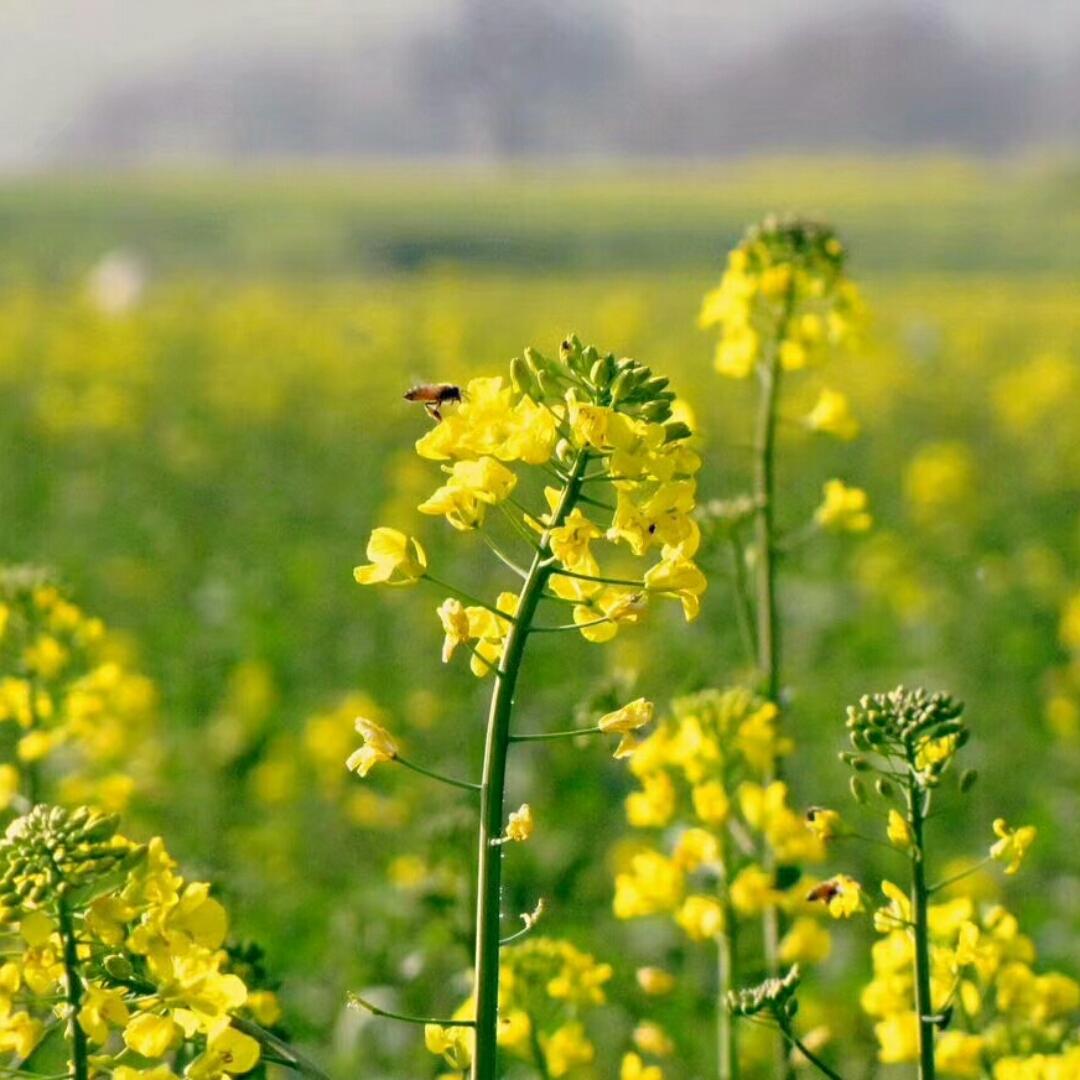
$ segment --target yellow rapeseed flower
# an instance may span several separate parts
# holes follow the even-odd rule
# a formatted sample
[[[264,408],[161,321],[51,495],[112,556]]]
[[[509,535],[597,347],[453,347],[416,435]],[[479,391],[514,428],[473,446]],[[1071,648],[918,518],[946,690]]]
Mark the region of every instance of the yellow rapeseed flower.
[[[371,563],[354,568],[354,578],[360,584],[365,585],[382,583],[397,585],[415,584],[423,576],[427,567],[427,556],[419,541],[395,529],[384,527],[379,527],[373,530],[365,552]]]
[[[364,744],[350,755],[346,762],[347,768],[364,778],[377,763],[394,760],[398,754],[397,745],[385,728],[373,721],[359,716],[355,721],[355,728],[364,740]]]
[[[1035,839],[1037,832],[1036,828],[1030,825],[1012,829],[1002,817],[993,821],[993,831],[999,838],[990,848],[989,854],[994,860],[1005,864],[1005,873],[1009,875],[1016,874],[1021,866],[1027,851]]]
[[[822,528],[833,531],[864,532],[870,529],[873,519],[868,510],[868,496],[863,489],[846,485],[841,479],[831,479],[825,482],[823,490],[823,500],[815,513],[815,520]]]

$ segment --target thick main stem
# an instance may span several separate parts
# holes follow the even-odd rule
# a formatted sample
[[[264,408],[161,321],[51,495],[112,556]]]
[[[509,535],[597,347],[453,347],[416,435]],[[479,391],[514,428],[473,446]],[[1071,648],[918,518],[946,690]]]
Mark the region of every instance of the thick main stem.
[[[58,907],[58,928],[61,937],[68,1009],[69,1034],[72,1056],[72,1080],[88,1080],[89,1070],[87,1037],[79,1022],[78,1016],[81,1006],[83,985],[78,969],[78,947],[71,914],[65,899],[61,897]]]
[[[508,631],[495,680],[488,721],[480,795],[481,799],[478,856],[475,961],[476,1022],[475,1051],[471,1074],[472,1080],[495,1080],[497,1073],[497,1048],[502,848],[497,842],[503,831],[505,776],[515,691],[531,624],[550,574],[548,535],[545,531],[519,594],[515,620]],[[560,525],[575,503],[589,455],[582,450],[577,457],[551,521],[551,528]]]
[[[936,1026],[931,991],[931,979],[928,916],[929,890],[927,885],[924,843],[925,808],[923,804],[924,794],[914,777],[909,784],[909,822],[912,833],[911,857],[912,867],[911,897],[914,927],[915,1003],[918,1020],[919,1062],[919,1080],[935,1080],[935,1059],[934,1042]]]

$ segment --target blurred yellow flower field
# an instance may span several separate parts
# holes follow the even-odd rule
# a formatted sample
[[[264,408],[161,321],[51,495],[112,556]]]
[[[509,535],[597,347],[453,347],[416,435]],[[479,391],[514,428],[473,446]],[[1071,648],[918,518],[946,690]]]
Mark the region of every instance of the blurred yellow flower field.
[[[488,711],[514,631],[531,619],[514,566],[537,546],[545,604],[531,631],[513,706],[518,745],[506,764],[506,804],[487,825],[501,866],[502,933],[518,936],[497,956],[500,1076],[651,1080],[723,1076],[724,1027],[736,1026],[743,1075],[775,1075],[773,1026],[844,1075],[901,1075],[918,1057],[920,1017],[934,1016],[939,1075],[1005,1080],[1078,1075],[1080,871],[1074,843],[1080,763],[1080,263],[1068,252],[1080,220],[1052,171],[1002,175],[957,161],[927,164],[926,181],[883,163],[747,163],[712,185],[709,175],[485,179],[480,209],[461,175],[408,181],[314,179],[301,200],[274,182],[142,181],[0,192],[0,220],[11,243],[0,268],[0,798],[10,819],[42,800],[126,815],[116,842],[151,851],[84,908],[52,907],[39,940],[14,937],[61,997],[64,912],[88,921],[101,945],[150,970],[152,986],[90,981],[83,1028],[96,1053],[118,1052],[111,1075],[249,1075],[299,1047],[330,1075],[404,1078],[464,1075],[484,1038],[473,1004],[476,813]],[[888,800],[895,779],[846,707],[900,683],[956,695],[971,742],[942,704],[934,738],[903,739],[915,803]],[[763,311],[775,313],[777,399],[769,533],[783,646],[770,684],[757,602],[762,504],[754,469],[761,365],[770,348]],[[766,208],[828,214],[815,256],[729,247]],[[49,1009],[28,1012],[0,969],[0,1050],[22,1060],[44,1039]],[[123,200],[150,221],[140,258],[102,275],[103,233],[135,248]],[[70,233],[47,258],[34,246],[57,199],[78,189]],[[739,930],[730,963],[745,968],[717,1033],[718,948]],[[185,962],[213,989],[213,1009],[164,987]],[[406,390],[444,383],[463,390],[436,421]],[[417,1028],[349,1007],[349,993],[385,1012],[445,1021]],[[926,823],[936,881],[910,886]],[[640,395],[619,380],[624,356],[649,366]],[[185,926],[152,884],[160,877],[188,906]],[[46,1044],[37,1074],[63,1073],[64,1057]],[[930,963],[925,987],[911,973],[920,940]],[[488,221],[505,247],[481,251]]]

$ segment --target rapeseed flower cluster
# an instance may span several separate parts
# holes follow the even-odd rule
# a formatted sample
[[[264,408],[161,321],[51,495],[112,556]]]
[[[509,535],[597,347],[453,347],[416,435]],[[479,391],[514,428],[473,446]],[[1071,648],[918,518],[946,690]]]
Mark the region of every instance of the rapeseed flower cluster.
[[[558,361],[529,349],[512,363],[511,377],[475,377],[461,390],[461,404],[448,406],[443,417],[415,444],[419,457],[444,463],[445,481],[418,507],[422,513],[444,517],[455,530],[488,530],[493,510],[500,512],[514,537],[534,549],[542,539],[549,551],[548,600],[566,605],[583,638],[602,643],[644,617],[653,598],[667,596],[679,602],[687,619],[696,618],[707,582],[693,560],[701,538],[693,513],[700,457],[688,446],[689,428],[670,419],[673,396],[665,380],[636,362],[598,353],[571,336],[562,344]],[[481,677],[497,667],[503,644],[516,616],[517,595],[505,590],[491,602],[473,602],[455,590],[436,610],[445,635],[442,658],[448,662],[460,647],[471,653],[472,672]],[[368,562],[354,571],[358,583],[407,585],[432,578],[421,542],[390,527],[375,528],[367,548]],[[515,497],[522,485],[521,466],[530,466],[561,482],[544,488],[545,506],[529,509]],[[655,552],[659,557],[634,581],[608,569],[621,552],[643,558]],[[603,487],[614,492],[614,503],[605,503],[599,493]],[[494,536],[488,539],[505,563]]]
[[[775,762],[792,751],[792,741],[778,731],[778,708],[743,688],[723,690],[708,690],[673,701],[671,712],[635,750],[628,765],[641,786],[627,797],[626,812],[630,826],[654,833],[655,843],[635,848],[615,878],[614,913],[623,920],[658,915],[672,919],[693,942],[715,941],[733,930],[732,920],[757,916],[770,909],[782,910],[794,918],[779,947],[785,963],[821,961],[830,953],[829,934],[814,920],[797,867],[825,859],[824,837],[790,805],[787,784],[772,778]]]
[[[593,1063],[597,1052],[584,1026],[590,1010],[606,1004],[606,985],[613,977],[613,968],[566,941],[539,936],[504,948],[500,958],[500,998],[498,1044],[507,1053],[538,1068],[541,1074],[557,1080]],[[442,1080],[460,1076],[472,1063],[474,1038],[471,1028],[432,1024],[425,1028],[425,1042],[430,1051],[441,1056],[454,1071]],[[470,1020],[474,1014],[471,1000],[455,1014],[454,1020]]]
[[[998,1080],[1024,1076],[1054,1076],[1046,1059],[1065,1053],[1080,1034],[1080,983],[1059,972],[1037,972],[1035,944],[1020,929],[1016,917],[998,904],[978,906],[969,896],[962,895],[928,906],[933,1014],[949,1018],[936,1037],[936,1061],[941,1074],[966,1080],[991,1074]],[[872,1018],[881,1061],[886,1064],[907,1063],[918,1059],[918,1026],[916,1021],[911,903],[904,890],[886,880],[881,886],[888,903],[877,910],[873,923],[881,936],[872,948],[873,976],[859,998],[864,1012]]]
[[[721,335],[714,358],[717,371],[732,378],[747,378],[768,350],[775,348],[783,370],[802,370],[819,361],[831,349],[849,343],[853,335],[861,306],[857,290],[845,275],[846,249],[828,226],[802,220],[771,217],[748,231],[742,242],[729,253],[727,267],[719,285],[704,297],[698,324],[704,329],[718,329]],[[783,332],[776,338],[777,326]]]
[[[24,810],[45,794],[45,783],[56,784],[53,796],[66,803],[89,802],[110,811],[124,810],[140,782],[145,784],[157,762],[152,739],[157,694],[152,681],[130,668],[108,638],[104,624],[72,602],[45,572],[25,566],[0,569],[0,733],[8,761],[0,767],[0,805],[16,803]]]
[[[871,797],[864,779],[875,773],[874,793],[889,804],[885,817],[885,840],[910,861],[910,881],[903,886],[886,879],[879,886],[887,902],[875,909],[872,923],[881,936],[872,948],[873,978],[860,995],[863,1010],[873,1019],[880,1059],[884,1065],[919,1061],[922,1076],[940,1073],[961,1078],[1024,1076],[1024,1058],[1036,1053],[1055,1055],[1068,1048],[1080,1031],[1080,983],[1060,973],[1036,974],[1034,943],[1021,933],[1016,918],[998,904],[979,907],[960,883],[989,862],[999,862],[1007,875],[1017,874],[1037,833],[1033,826],[1012,827],[1001,817],[993,822],[993,839],[983,860],[937,883],[929,878],[930,849],[927,832],[933,801],[970,731],[963,718],[963,706],[947,695],[900,688],[887,693],[867,695],[847,711],[847,726],[853,750],[840,755],[853,767],[852,792],[860,803]],[[851,879],[842,874],[814,892],[829,905]],[[958,787],[962,795],[977,779],[971,770],[959,774]]]
[[[193,1080],[220,1080],[249,1072],[261,1059],[260,1041],[239,1027],[243,1017],[273,1024],[280,1012],[270,991],[251,992],[241,977],[229,970],[229,955],[223,948],[228,927],[227,913],[204,882],[185,882],[159,837],[139,846],[117,833],[117,819],[83,807],[72,811],[40,805],[10,824],[0,846],[0,905],[7,958],[0,972],[0,1047],[13,1067],[30,1055],[45,1033],[52,1013],[65,1017],[75,1077],[149,1075],[165,1080],[182,1075]]]

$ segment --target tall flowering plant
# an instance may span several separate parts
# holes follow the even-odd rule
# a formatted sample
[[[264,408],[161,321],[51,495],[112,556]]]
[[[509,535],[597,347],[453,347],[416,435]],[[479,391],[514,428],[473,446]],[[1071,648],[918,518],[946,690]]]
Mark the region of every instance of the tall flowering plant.
[[[782,428],[847,441],[857,437],[860,427],[843,393],[820,382],[820,371],[831,356],[854,341],[861,306],[856,288],[846,274],[847,251],[829,226],[801,219],[771,217],[750,229],[729,255],[721,282],[704,297],[698,325],[716,335],[714,366],[723,377],[757,382],[747,491],[704,505],[699,513],[708,541],[730,557],[734,610],[753,675],[751,686],[708,691],[677,701],[630,766],[642,786],[627,799],[627,816],[632,827],[656,831],[656,841],[618,869],[614,912],[624,918],[669,914],[695,942],[718,948],[718,1075],[725,1080],[739,1074],[740,1052],[725,997],[747,971],[763,970],[775,978],[783,962],[819,962],[829,953],[829,936],[805,905],[804,866],[824,859],[823,822],[794,810],[780,766],[795,747],[787,723],[779,579],[782,560],[820,532],[861,533],[872,525],[866,493],[835,478],[825,482],[821,502],[808,521],[788,521],[778,498],[777,476]],[[792,411],[808,385],[816,394],[812,406],[797,418]],[[777,1070],[787,1070],[784,1045],[777,1041]]]
[[[465,650],[475,676],[493,678],[481,776],[478,783],[445,777],[404,757],[391,734],[362,717],[357,724],[364,741],[348,764],[362,776],[379,762],[394,761],[476,793],[479,804],[475,934],[475,986],[468,1017],[448,1021],[449,1028],[468,1029],[468,1054],[456,1052],[457,1068],[467,1056],[473,1080],[491,1080],[497,1073],[502,917],[500,902],[504,846],[528,839],[535,825],[528,805],[507,814],[506,772],[510,748],[524,741],[579,735],[582,731],[521,733],[514,729],[515,692],[529,641],[538,633],[573,632],[596,644],[643,620],[655,601],[674,600],[689,621],[697,616],[706,581],[694,560],[701,533],[693,515],[699,457],[689,446],[690,428],[672,418],[673,395],[667,380],[636,361],[603,354],[569,336],[552,359],[530,349],[511,362],[510,377],[476,377],[463,389],[440,387],[425,395],[439,399],[436,424],[416,443],[417,454],[442,465],[444,481],[419,507],[423,513],[443,517],[454,530],[479,532],[515,585],[491,598],[480,598],[435,577],[420,541],[391,528],[375,528],[368,545],[368,562],[354,571],[359,584],[430,584],[449,593],[436,610],[445,634],[443,661]],[[635,731],[651,719],[651,705],[638,701],[584,730],[620,735],[618,754],[632,751]],[[522,477],[529,471],[544,478],[543,505],[530,505],[518,498]],[[518,550],[511,552],[489,526],[493,514],[504,517]],[[621,552],[620,566],[637,564],[639,571],[607,569]]]
[[[946,694],[903,688],[865,696],[848,710],[847,725],[852,749],[840,755],[852,767],[851,790],[858,803],[879,808],[884,836],[863,835],[847,825],[833,809],[815,811],[829,826],[830,835],[865,839],[893,848],[904,871],[880,881],[877,907],[855,878],[840,873],[810,891],[806,898],[840,919],[871,911],[878,938],[871,950],[873,975],[860,996],[861,1009],[871,1018],[882,1064],[915,1063],[921,1078],[993,1076],[997,1080],[1076,1075],[1076,1039],[1080,1031],[1080,984],[1060,972],[1035,972],[1035,944],[1021,932],[1017,919],[998,903],[979,903],[978,892],[965,887],[987,864],[998,863],[1010,877],[1018,872],[1037,833],[1033,826],[1010,827],[1004,819],[993,821],[993,837],[984,857],[953,871],[936,869],[931,824],[943,801],[968,792],[977,779],[973,770],[957,771],[954,762],[971,736],[962,705]],[[790,1039],[782,1014],[771,1015]],[[826,1075],[835,1075],[823,1061],[812,1059]],[[731,1000],[739,1015],[744,994]]]

